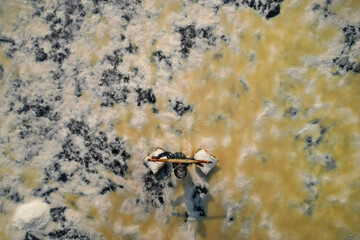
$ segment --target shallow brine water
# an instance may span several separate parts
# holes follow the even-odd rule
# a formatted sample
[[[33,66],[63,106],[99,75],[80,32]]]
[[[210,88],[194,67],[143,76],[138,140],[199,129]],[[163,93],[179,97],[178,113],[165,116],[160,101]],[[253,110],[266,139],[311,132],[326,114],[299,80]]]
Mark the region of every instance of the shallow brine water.
[[[0,66],[1,96],[0,239],[65,239],[70,238],[101,239],[360,239],[360,175],[359,72],[360,6],[359,1],[197,1],[71,1],[63,3],[55,1],[2,1],[0,8]],[[190,158],[198,148],[205,148],[220,160],[217,165],[206,177],[192,165],[188,167],[188,175],[182,180],[175,178],[169,163],[155,176],[142,162],[157,146],[172,152],[182,152]]]

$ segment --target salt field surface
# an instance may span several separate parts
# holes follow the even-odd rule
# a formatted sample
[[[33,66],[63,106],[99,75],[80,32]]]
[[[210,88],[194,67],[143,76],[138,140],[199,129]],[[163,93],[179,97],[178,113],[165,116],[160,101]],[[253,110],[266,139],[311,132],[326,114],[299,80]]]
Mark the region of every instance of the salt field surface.
[[[360,0],[169,0],[0,0],[0,239],[30,240],[43,239],[190,239],[293,239],[360,239]],[[215,167],[188,165],[186,177],[179,179],[175,176],[172,162],[149,168],[144,159],[155,150],[165,159],[178,158],[218,160]]]

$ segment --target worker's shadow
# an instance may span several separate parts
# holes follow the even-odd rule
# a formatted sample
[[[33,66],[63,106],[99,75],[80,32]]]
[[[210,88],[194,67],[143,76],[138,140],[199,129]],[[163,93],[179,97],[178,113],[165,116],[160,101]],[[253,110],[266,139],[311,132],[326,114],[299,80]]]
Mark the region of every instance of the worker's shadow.
[[[186,208],[185,214],[181,214],[174,212],[172,216],[184,217],[185,222],[190,220],[199,222],[199,228],[203,228],[200,226],[203,225],[202,220],[207,219],[207,220],[211,219],[224,218],[227,216],[207,216],[207,208],[208,202],[213,199],[209,193],[209,185],[208,181],[212,175],[219,171],[219,167],[215,166],[210,173],[206,177],[195,165],[191,165],[195,167],[188,167],[188,173],[186,177],[182,179],[182,182],[184,191],[184,195],[172,201],[172,205],[175,207],[183,203],[184,201]],[[205,231],[201,231],[204,233],[202,235],[207,233]]]

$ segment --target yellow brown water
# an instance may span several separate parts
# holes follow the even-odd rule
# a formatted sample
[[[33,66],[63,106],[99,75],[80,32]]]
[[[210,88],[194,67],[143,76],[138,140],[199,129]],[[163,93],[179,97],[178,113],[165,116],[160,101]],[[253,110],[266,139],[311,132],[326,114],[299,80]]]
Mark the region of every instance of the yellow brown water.
[[[347,118],[338,112],[340,108],[349,109],[358,118],[360,111],[357,104],[360,98],[360,86],[354,83],[358,76],[350,73],[344,77],[345,86],[341,88],[336,87],[336,83],[341,79],[337,76],[326,76],[315,68],[304,65],[303,59],[307,56],[324,54],[332,41],[343,41],[340,31],[333,25],[316,26],[304,20],[310,1],[303,1],[293,5],[287,1],[282,4],[282,14],[271,21],[266,21],[259,15],[250,10],[238,9],[234,19],[228,19],[223,12],[220,23],[230,35],[241,25],[247,26],[238,36],[242,52],[236,53],[229,46],[223,45],[218,49],[205,52],[200,67],[174,75],[174,81],[177,89],[184,89],[183,93],[195,107],[193,111],[194,124],[190,130],[186,131],[182,120],[168,122],[155,116],[147,109],[149,121],[142,129],[136,129],[128,124],[131,117],[131,111],[116,125],[119,136],[128,135],[134,145],[141,138],[150,139],[160,139],[164,144],[168,141],[166,132],[162,131],[162,124],[171,124],[185,132],[177,139],[179,146],[186,138],[196,149],[206,137],[216,138],[216,145],[212,153],[220,159],[219,171],[209,177],[210,186],[225,179],[229,179],[222,193],[231,193],[233,201],[241,201],[244,190],[236,187],[234,180],[240,173],[251,181],[250,199],[258,199],[261,205],[251,200],[236,215],[237,223],[227,229],[223,229],[224,218],[198,220],[196,236],[200,239],[238,239],[241,234],[241,226],[250,221],[252,229],[246,238],[253,239],[269,239],[268,227],[262,226],[262,219],[267,216],[275,230],[285,239],[339,239],[347,237],[347,232],[359,233],[360,214],[357,203],[360,199],[359,187],[351,184],[359,180],[355,155],[359,151],[349,143],[354,139],[353,133],[360,131],[358,123],[331,126],[332,122],[345,122]],[[321,119],[323,124],[332,127],[319,151],[331,153],[334,158],[342,161],[339,169],[333,172],[327,172],[321,164],[312,168],[303,145],[293,138],[295,133],[310,121],[309,117],[305,115],[305,110],[313,107],[318,98],[330,105],[315,112],[310,119]],[[268,118],[259,127],[254,126],[257,118],[263,110],[265,99],[274,102],[282,113],[292,104],[281,96],[283,92],[301,99],[303,114],[294,120],[287,118],[274,119]],[[303,175],[308,174],[324,180],[318,186],[319,198],[315,200],[314,214],[309,216],[300,211],[300,206],[307,197],[308,193],[304,185]],[[223,194],[210,194],[211,198],[207,206],[209,216],[224,216]],[[176,227],[182,224],[183,220],[172,218],[166,226],[158,226],[166,239],[172,239],[172,233]],[[261,149],[261,156],[250,155],[243,161],[238,161],[246,146]],[[158,225],[151,216],[141,228],[145,234],[148,229]],[[301,68],[306,70],[297,76],[300,81],[287,73],[288,68]],[[220,81],[216,76],[225,69],[230,73]],[[258,64],[254,68],[249,56],[253,52]],[[120,216],[125,224],[133,222],[132,218]],[[315,81],[310,94],[306,91],[311,81]],[[230,144],[224,147],[222,143],[227,138],[231,138]],[[249,89],[245,89],[240,79],[245,79]],[[159,108],[165,108],[166,101],[160,101]],[[355,7],[359,2],[353,1],[349,5]],[[169,12],[181,10],[175,6]],[[345,194],[346,204],[340,201]],[[339,11],[345,5],[339,3]],[[159,22],[165,18],[162,12]],[[256,138],[254,134],[260,134],[261,138]],[[150,143],[149,152],[154,147]],[[221,58],[214,57],[221,53]]]
[[[239,36],[241,47],[241,53],[235,53],[227,46],[208,51],[203,57],[201,66],[193,70],[177,74],[174,79],[178,88],[187,89],[183,92],[195,106],[193,114],[194,124],[190,131],[179,137],[179,143],[185,136],[195,146],[199,146],[204,138],[211,137],[217,139],[217,144],[212,153],[220,159],[219,171],[210,177],[210,186],[225,178],[230,180],[223,191],[231,192],[235,201],[241,199],[242,189],[237,189],[232,180],[240,173],[251,180],[250,198],[258,198],[261,203],[260,209],[251,200],[243,210],[237,213],[238,222],[224,231],[221,224],[225,219],[203,220],[198,221],[198,239],[235,239],[240,235],[241,225],[250,219],[253,228],[247,237],[251,239],[268,239],[268,230],[261,226],[261,219],[264,215],[268,216],[274,228],[286,239],[336,239],[345,237],[346,230],[359,234],[360,214],[353,214],[360,199],[358,187],[348,185],[359,179],[356,164],[355,154],[358,150],[350,145],[354,136],[350,133],[359,132],[359,124],[347,124],[340,126],[333,126],[321,147],[322,151],[331,153],[335,159],[344,159],[339,169],[334,172],[326,172],[323,166],[309,167],[304,146],[294,140],[294,133],[308,123],[310,118],[301,116],[295,120],[286,118],[266,120],[259,129],[254,128],[254,123],[264,106],[264,99],[272,100],[284,113],[291,103],[276,93],[285,92],[301,99],[303,110],[311,108],[319,97],[330,106],[317,111],[311,119],[322,119],[324,125],[346,121],[345,117],[337,113],[339,108],[349,109],[358,117],[360,112],[356,103],[360,97],[360,88],[358,84],[353,84],[358,75],[348,74],[345,78],[345,87],[339,88],[334,85],[340,78],[335,76],[329,78],[316,69],[304,65],[303,58],[309,55],[319,55],[325,52],[329,44],[335,38],[342,40],[341,33],[332,25],[318,27],[304,20],[309,1],[301,1],[300,5],[283,2],[282,14],[270,22],[266,22],[262,17],[249,10],[238,9],[235,19],[229,19],[223,14],[221,23],[230,33],[238,27],[235,23],[244,24],[248,26]],[[301,174],[310,174],[316,177],[332,179],[323,182],[318,186],[319,196],[315,204],[315,214],[311,217],[303,214],[299,209],[300,204],[308,197]],[[156,127],[164,122],[149,113],[150,122],[140,131],[134,130],[124,122],[117,127],[120,136],[127,130],[133,143],[140,137],[151,138],[161,138],[166,142],[166,133]],[[216,194],[208,204],[208,215],[219,216],[224,215],[224,209],[222,205],[222,194]],[[264,164],[259,156],[249,156],[245,161],[237,162],[245,146],[258,146],[266,160]],[[302,68],[307,70],[298,76],[302,81],[295,80],[284,70],[294,67]],[[167,238],[174,225],[180,225],[182,220],[172,220],[167,227],[161,227]],[[225,69],[231,72],[221,82],[216,77],[217,73]],[[311,80],[315,80],[314,92],[310,94],[305,93]],[[252,51],[259,63],[253,69],[249,55]],[[246,79],[250,89],[246,91],[239,79]],[[229,136],[232,143],[224,148],[221,143]],[[165,124],[174,124],[177,128],[182,129],[182,120]],[[347,195],[346,204],[342,204],[340,199],[343,194]],[[254,134],[260,130],[262,136],[259,140]],[[279,137],[271,133],[272,129],[280,132]],[[232,95],[234,89],[242,94],[236,96]],[[219,53],[223,56],[218,59],[213,56]],[[222,119],[216,120],[221,115]]]

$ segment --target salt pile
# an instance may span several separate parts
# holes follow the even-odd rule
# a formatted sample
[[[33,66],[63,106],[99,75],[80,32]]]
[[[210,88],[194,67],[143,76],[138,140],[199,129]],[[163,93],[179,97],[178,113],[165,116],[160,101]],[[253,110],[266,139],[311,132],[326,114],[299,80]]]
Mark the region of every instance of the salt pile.
[[[40,229],[45,227],[48,223],[50,219],[49,213],[49,209],[48,205],[39,199],[37,199],[30,202],[18,206],[15,212],[13,220],[13,225],[19,229],[24,230]]]

